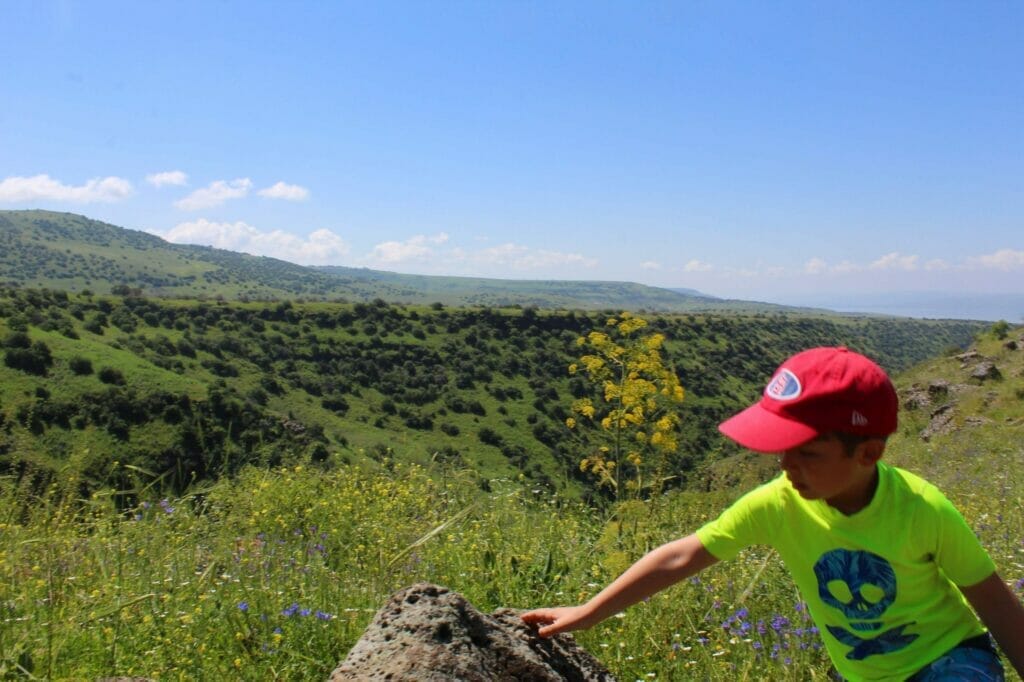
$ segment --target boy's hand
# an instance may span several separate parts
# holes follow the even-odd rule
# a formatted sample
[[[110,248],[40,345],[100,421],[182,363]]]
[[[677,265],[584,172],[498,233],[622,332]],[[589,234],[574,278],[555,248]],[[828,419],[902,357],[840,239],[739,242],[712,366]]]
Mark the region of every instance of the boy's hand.
[[[522,621],[530,625],[539,625],[538,634],[542,637],[549,637],[560,633],[587,628],[594,624],[591,620],[592,616],[589,610],[583,606],[544,608],[531,611],[521,614]]]

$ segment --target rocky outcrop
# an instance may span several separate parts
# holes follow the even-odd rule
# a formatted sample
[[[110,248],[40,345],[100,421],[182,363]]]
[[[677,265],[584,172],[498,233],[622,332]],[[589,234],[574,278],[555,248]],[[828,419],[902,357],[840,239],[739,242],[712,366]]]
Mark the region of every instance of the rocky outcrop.
[[[489,615],[479,612],[461,595],[436,585],[420,583],[398,592],[378,611],[370,625],[342,663],[331,674],[329,682],[369,681],[412,682],[449,682],[458,680],[472,682],[527,680],[542,682],[614,682],[614,678],[597,660],[576,644],[571,635],[562,635],[543,639],[520,619],[519,612],[509,609],[499,609]]]
[[[975,365],[972,370],[970,375],[972,379],[980,381],[999,379],[1002,377],[1000,370],[996,366],[994,362],[986,360]]]
[[[928,426],[921,432],[920,436],[923,440],[928,441],[935,436],[945,434],[951,432],[954,428],[953,418],[954,414],[952,404],[947,404],[938,408],[931,413],[931,418]]]

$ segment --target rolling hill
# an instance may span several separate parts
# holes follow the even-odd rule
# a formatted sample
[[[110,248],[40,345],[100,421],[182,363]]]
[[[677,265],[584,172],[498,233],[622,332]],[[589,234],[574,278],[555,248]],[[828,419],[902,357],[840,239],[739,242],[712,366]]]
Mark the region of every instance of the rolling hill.
[[[119,227],[74,214],[35,210],[0,212],[0,283],[22,287],[39,287],[76,292],[87,290],[102,294],[124,289],[144,291],[147,295],[183,299],[276,300],[295,299],[367,302],[378,299],[393,303],[463,305],[502,307],[518,305],[567,310],[643,310],[661,312],[825,312],[754,302],[718,299],[687,290],[672,290],[625,282],[591,281],[530,281],[410,275],[341,266],[306,267],[272,258],[255,256],[201,246],[172,244],[148,233]]]

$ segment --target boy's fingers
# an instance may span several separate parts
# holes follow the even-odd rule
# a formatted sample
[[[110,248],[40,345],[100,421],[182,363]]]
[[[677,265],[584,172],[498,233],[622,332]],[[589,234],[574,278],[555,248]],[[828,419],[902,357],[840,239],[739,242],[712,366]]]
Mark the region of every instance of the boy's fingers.
[[[521,619],[528,624],[549,623],[553,622],[554,618],[547,610],[536,610],[521,614]]]

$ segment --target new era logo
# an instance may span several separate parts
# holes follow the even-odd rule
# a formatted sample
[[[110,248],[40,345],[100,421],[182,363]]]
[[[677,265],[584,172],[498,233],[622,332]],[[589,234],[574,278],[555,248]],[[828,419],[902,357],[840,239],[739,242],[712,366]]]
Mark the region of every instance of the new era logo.
[[[857,411],[853,411],[851,417],[851,421],[852,425],[857,426],[866,426],[869,422],[867,418],[863,415]]]

